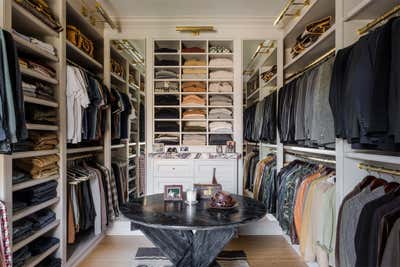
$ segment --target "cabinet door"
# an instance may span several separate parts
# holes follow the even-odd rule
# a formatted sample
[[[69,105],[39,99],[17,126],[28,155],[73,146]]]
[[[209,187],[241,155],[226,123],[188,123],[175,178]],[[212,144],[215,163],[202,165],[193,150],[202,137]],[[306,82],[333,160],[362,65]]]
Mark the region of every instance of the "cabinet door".
[[[159,177],[170,177],[174,178],[179,177],[183,178],[188,177],[192,178],[193,176],[193,161],[189,160],[158,160],[154,162],[154,176]]]
[[[194,166],[194,171],[195,183],[211,184],[213,175],[213,169],[216,168],[216,178],[218,182],[222,185],[224,191],[227,191],[233,193],[237,193],[237,166],[235,160],[198,160],[200,161],[195,161]]]

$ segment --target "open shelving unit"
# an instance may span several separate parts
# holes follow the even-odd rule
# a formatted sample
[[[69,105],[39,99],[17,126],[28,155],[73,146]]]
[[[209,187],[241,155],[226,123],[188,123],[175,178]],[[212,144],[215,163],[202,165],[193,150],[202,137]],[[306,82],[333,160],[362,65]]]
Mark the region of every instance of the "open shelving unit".
[[[204,146],[210,146],[210,135],[215,134],[227,134],[232,136],[235,130],[234,117],[233,113],[234,100],[233,95],[235,91],[234,80],[234,59],[233,40],[165,40],[159,39],[154,41],[153,62],[153,95],[154,99],[166,95],[172,95],[176,96],[178,105],[154,105],[153,120],[153,142],[160,135],[169,135],[178,137],[178,145],[185,145],[184,140],[184,136],[194,134],[204,136],[205,140]],[[226,108],[232,111],[232,119],[215,119],[209,118],[209,114],[210,110],[216,108]],[[184,92],[181,85],[185,82],[203,82],[205,85],[205,92]],[[212,82],[228,82],[233,88],[233,92],[210,92],[209,87]],[[210,123],[218,121],[229,122],[232,126],[232,131],[228,132],[211,132]],[[214,106],[209,103],[210,98],[214,95],[220,95],[230,97],[233,104],[225,106]],[[179,117],[171,119],[160,119],[155,116],[158,110],[170,108],[178,111]],[[156,131],[156,124],[163,121],[176,122],[179,128],[179,131]],[[160,92],[156,91],[156,83],[178,83],[178,92]],[[204,99],[206,105],[184,105],[182,102],[184,97],[190,95],[195,95]],[[183,119],[183,113],[187,110],[203,110],[205,113],[205,119]],[[205,130],[200,132],[184,131],[186,122],[204,122]],[[226,70],[232,72],[232,78],[224,79],[214,79],[209,76],[211,71]],[[226,66],[210,66],[209,63],[212,58],[228,58],[232,61],[232,65]],[[161,70],[168,70],[176,73],[177,78],[167,79],[160,79],[156,78],[156,73]],[[212,45],[220,45],[228,48],[232,52],[228,53],[213,53],[208,50]],[[204,70],[204,73],[192,78],[185,78],[184,73],[185,70]],[[204,65],[200,66],[194,66],[184,65],[185,61],[192,59],[204,61]],[[204,50],[204,52],[182,52],[183,47],[198,47]],[[179,52],[164,53],[155,52],[157,47],[174,49]],[[157,61],[174,60],[177,64],[173,66],[158,65]]]

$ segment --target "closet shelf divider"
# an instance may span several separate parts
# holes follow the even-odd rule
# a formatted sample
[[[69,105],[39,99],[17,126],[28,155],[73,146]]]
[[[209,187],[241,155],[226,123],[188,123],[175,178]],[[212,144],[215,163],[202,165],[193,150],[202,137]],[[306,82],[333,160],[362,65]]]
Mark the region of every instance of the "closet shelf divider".
[[[73,61],[86,68],[91,69],[95,69],[100,71],[103,69],[103,65],[93,58],[87,54],[70,42],[70,41],[66,40],[67,48],[67,57]]]
[[[58,197],[56,197],[47,201],[31,207],[26,208],[13,214],[12,221],[13,222],[14,222],[25,217],[30,215],[40,210],[48,207],[58,202],[60,198]]]
[[[295,146],[284,146],[284,150],[290,152],[297,152],[309,154],[313,154],[329,156],[334,156],[336,155],[336,151],[335,150],[331,150],[314,148],[303,147]]]
[[[14,192],[16,191],[30,187],[44,183],[54,180],[58,180],[59,179],[59,175],[55,175],[47,178],[39,179],[32,179],[28,181],[20,183],[13,185],[12,191]]]
[[[51,107],[56,108],[60,107],[59,106],[57,102],[46,100],[29,96],[24,96],[24,100],[26,103],[30,103],[39,105]]]
[[[50,131],[58,131],[59,127],[55,125],[38,124],[32,123],[27,123],[26,126],[28,130],[33,130]]]
[[[35,151],[17,152],[12,154],[12,158],[14,159],[23,158],[33,157],[40,156],[44,156],[53,154],[57,154],[59,152],[58,149],[53,149],[51,150],[43,150]]]
[[[26,245],[30,243],[38,238],[42,236],[56,227],[60,224],[60,220],[58,219],[56,220],[35,233],[27,238],[13,245],[12,250],[13,252],[17,251]]]
[[[67,150],[67,154],[83,153],[86,152],[99,151],[103,150],[103,146],[91,146],[87,147],[73,148],[68,148]]]
[[[21,67],[20,70],[22,75],[25,75],[30,77],[33,78],[46,82],[57,86],[58,82],[56,79],[48,77],[37,72],[33,70],[23,67]]]

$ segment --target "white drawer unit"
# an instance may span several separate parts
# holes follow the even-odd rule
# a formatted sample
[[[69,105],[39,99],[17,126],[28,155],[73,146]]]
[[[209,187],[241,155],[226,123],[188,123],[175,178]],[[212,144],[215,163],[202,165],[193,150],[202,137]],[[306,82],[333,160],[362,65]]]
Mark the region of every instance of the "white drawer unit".
[[[222,186],[224,191],[232,193],[237,193],[238,189],[238,182],[237,159],[223,159],[213,160],[191,159],[153,159],[153,166],[152,177],[152,193],[163,193],[165,185],[182,185],[184,190],[193,187],[194,183],[210,184],[212,182],[213,172],[215,167],[217,180]]]

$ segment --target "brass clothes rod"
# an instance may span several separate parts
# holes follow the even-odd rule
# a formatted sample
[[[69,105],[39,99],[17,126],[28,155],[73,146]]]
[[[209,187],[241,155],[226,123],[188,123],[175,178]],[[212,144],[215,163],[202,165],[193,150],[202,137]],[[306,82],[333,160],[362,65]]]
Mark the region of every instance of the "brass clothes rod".
[[[300,16],[300,9],[291,14],[287,13],[291,6],[301,5],[306,6],[310,4],[310,1],[308,0],[304,0],[304,2],[300,3],[295,3],[295,0],[289,0],[286,4],[283,9],[278,16],[274,22],[274,26],[278,25],[281,20],[286,16],[292,16],[297,17],[295,16]]]
[[[335,55],[336,49],[334,48],[332,49],[323,55],[312,62],[304,68],[301,70],[291,75],[285,79],[285,83],[286,83],[294,78],[298,77],[299,76],[308,70],[314,67],[320,63]]]
[[[400,11],[400,4],[396,6],[392,8],[392,9],[385,13],[381,16],[375,19],[369,23],[365,26],[357,30],[358,34],[361,35],[367,32],[374,27],[383,21]]]
[[[381,173],[383,173],[391,175],[400,176],[400,170],[395,170],[382,167],[378,167],[378,166],[371,165],[364,163],[359,163],[358,166],[358,168],[363,170],[376,172]]]
[[[68,157],[67,160],[68,161],[73,161],[75,160],[89,158],[94,157],[94,154],[90,153],[92,154],[83,154],[72,157]]]

